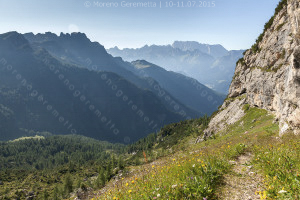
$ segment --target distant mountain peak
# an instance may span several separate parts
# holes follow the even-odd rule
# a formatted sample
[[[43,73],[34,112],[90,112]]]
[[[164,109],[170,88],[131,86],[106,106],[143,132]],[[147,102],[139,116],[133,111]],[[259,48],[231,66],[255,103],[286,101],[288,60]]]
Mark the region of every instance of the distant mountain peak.
[[[143,69],[151,67],[153,64],[150,63],[145,60],[138,60],[131,62],[137,69]]]
[[[135,60],[137,61],[132,61],[131,64],[132,64],[138,69],[154,68],[160,68],[161,70],[165,70],[164,69],[156,65],[145,60]]]
[[[65,33],[61,32],[59,37],[65,39],[72,39],[84,41],[89,41],[90,43],[90,41],[86,35],[85,33],[78,32],[74,32],[70,34],[69,33]]]
[[[141,48],[125,48],[121,50],[115,48],[107,49],[108,53],[114,56],[122,57],[123,60],[130,62],[140,60],[145,60],[158,66],[162,67],[166,70],[180,73],[197,79],[201,84],[213,86],[213,89],[221,93],[228,93],[228,90],[235,68],[236,61],[243,56],[241,51],[228,51],[221,45],[200,44],[199,42],[193,41],[176,41],[171,45],[152,45],[150,46],[146,45]],[[218,80],[228,80],[224,83],[219,83]],[[146,70],[154,68],[148,66]],[[144,66],[141,68],[146,69]],[[147,65],[149,64],[142,64]]]
[[[217,44],[212,45],[208,44],[204,44],[194,41],[175,41],[172,45],[173,48],[175,48],[179,49],[183,51],[194,51],[198,50],[202,52],[212,56],[216,58],[219,58],[225,56],[228,52],[229,51],[222,46],[223,45]]]
[[[21,49],[26,50],[24,49],[28,50],[31,49],[31,48],[28,41],[23,35],[15,31],[10,32],[6,33],[0,35],[0,39],[8,43],[13,47],[17,49]]]
[[[54,33],[50,32],[40,33],[35,34],[31,32],[29,33],[24,34],[25,38],[29,40],[31,42],[41,42],[57,40],[61,39],[68,40],[74,40],[87,42],[91,42],[88,38],[85,33],[77,32],[69,33],[65,33],[61,32],[59,36]]]
[[[111,49],[117,50],[121,50],[116,46],[112,48]]]

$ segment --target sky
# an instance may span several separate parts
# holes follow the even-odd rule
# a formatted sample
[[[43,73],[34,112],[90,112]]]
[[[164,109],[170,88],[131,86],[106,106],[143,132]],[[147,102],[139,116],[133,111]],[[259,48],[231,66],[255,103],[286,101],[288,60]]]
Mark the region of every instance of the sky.
[[[152,44],[161,45],[171,44],[175,41],[197,41],[201,43],[216,44],[220,44],[229,50],[248,49],[255,41],[258,36],[263,30],[264,25],[270,18],[273,14],[279,0],[209,0],[205,1],[169,0],[154,0],[150,1],[144,0],[100,0],[98,1],[88,0],[0,0],[0,33],[12,31],[17,31],[21,33],[33,32],[34,33],[42,33],[50,31],[57,34],[63,33],[80,32],[85,33],[92,41],[96,41],[108,48],[116,46],[120,48],[138,48],[143,46]]]

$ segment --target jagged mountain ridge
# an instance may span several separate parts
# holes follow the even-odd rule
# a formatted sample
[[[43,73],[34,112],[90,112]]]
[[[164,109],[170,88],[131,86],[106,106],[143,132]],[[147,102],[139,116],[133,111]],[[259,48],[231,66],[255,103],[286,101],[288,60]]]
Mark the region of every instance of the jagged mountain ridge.
[[[252,48],[246,51],[244,56],[237,64],[234,77],[231,84],[228,97],[218,112],[212,119],[206,132],[206,136],[216,133],[239,120],[244,114],[243,108],[247,104],[268,110],[275,115],[279,123],[280,131],[280,135],[291,130],[296,134],[300,134],[300,45],[300,2],[296,0],[282,0],[276,9],[273,17],[266,23],[264,32],[261,34]]]
[[[173,48],[177,48],[182,50],[185,51],[193,51],[198,50],[211,56],[215,58],[219,58],[227,55],[228,54],[228,50],[226,50],[223,46],[218,44],[216,45],[202,44],[195,41],[175,41],[172,45]]]
[[[220,45],[215,45],[201,44],[197,42],[183,42],[177,41],[170,45],[153,45],[149,46],[147,45],[141,48],[133,49],[126,48],[121,50],[117,47],[106,50],[114,56],[120,56],[125,60],[131,62],[137,60],[146,60],[167,70],[181,73],[196,79],[201,83],[221,93],[226,94],[228,93],[228,89],[233,75],[236,61],[242,57],[243,50],[233,51],[229,51]]]
[[[75,33],[67,34],[61,33],[59,36],[50,32],[43,34],[38,34],[28,33],[23,35],[29,40],[31,45],[37,48],[45,48],[50,54],[64,63],[71,63],[80,67],[87,68],[96,71],[109,71],[117,74],[141,88],[152,91],[156,96],[162,100],[162,102],[166,107],[174,112],[181,112],[183,117],[192,117],[190,118],[198,117],[206,113],[209,114],[218,108],[215,106],[209,109],[203,106],[202,109],[195,110],[183,104],[181,99],[176,99],[169,91],[162,87],[154,79],[150,80],[146,80],[142,77],[140,77],[130,71],[133,67],[131,63],[125,62],[120,58],[116,58],[107,53],[103,46],[97,42],[91,42],[84,33]],[[180,107],[179,111],[173,108],[175,107],[164,99],[165,96],[168,96],[177,103],[175,105]],[[202,98],[194,99],[194,101],[203,102],[208,100]],[[219,99],[218,95],[214,95],[214,99]],[[221,101],[218,101],[217,105],[221,105]]]
[[[117,74],[109,72],[97,72],[82,68],[69,64],[64,64],[50,55],[45,49],[33,47],[30,44],[22,35],[16,32],[12,32],[0,35],[0,120],[0,140],[4,140],[13,139],[25,135],[29,132],[41,132],[45,131],[55,134],[80,134],[94,138],[114,142],[126,142],[133,141],[155,131],[165,124],[182,120],[182,117],[164,106],[159,98],[150,91],[142,89],[133,84]],[[111,84],[116,85],[118,90],[112,88]],[[117,95],[117,90],[123,91]],[[127,105],[130,99],[132,105]],[[139,111],[143,112],[144,115],[138,114]]]
[[[217,94],[212,90],[206,87],[194,79],[183,75],[179,73],[176,73],[171,71],[167,71],[160,67],[148,62],[144,60],[139,60],[137,61],[133,61],[132,64],[135,68],[129,69],[136,74],[142,77],[151,78],[155,79],[159,84],[173,95],[177,99],[178,99],[186,105],[190,107],[195,110],[202,110],[204,113],[211,114],[211,110],[217,109],[216,106],[221,104],[221,103],[225,97],[225,94],[223,97]]]

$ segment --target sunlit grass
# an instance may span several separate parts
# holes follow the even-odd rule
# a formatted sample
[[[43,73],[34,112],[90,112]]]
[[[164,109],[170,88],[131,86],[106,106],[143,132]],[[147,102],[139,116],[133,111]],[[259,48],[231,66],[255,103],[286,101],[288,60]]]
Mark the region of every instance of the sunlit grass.
[[[266,145],[254,146],[255,158],[253,162],[257,167],[259,169],[261,169],[265,176],[266,197],[274,199],[299,199],[300,191],[300,156],[299,158],[300,147],[299,136],[288,134],[283,137],[282,139],[272,140]]]
[[[198,153],[194,153],[190,155],[182,155],[181,157],[173,158],[169,158],[165,165],[156,165],[154,164],[149,167],[144,169],[145,175],[141,177],[132,177],[126,180],[118,187],[107,192],[101,199],[197,199],[210,198],[214,197],[215,190],[220,183],[223,174],[227,172],[230,166],[226,160],[217,155],[212,157],[211,157],[200,152]]]
[[[180,151],[167,157],[161,158],[164,162],[154,162],[154,164],[141,166],[141,169],[134,176],[126,177],[117,184],[114,188],[110,187],[104,195],[97,197],[97,199],[201,199],[216,199],[219,191],[222,186],[222,181],[224,174],[230,173],[231,167],[228,161],[236,159],[240,155],[246,152],[251,153],[254,157],[252,164],[256,170],[264,176],[262,191],[255,192],[263,199],[299,199],[299,170],[300,166],[299,161],[299,136],[294,136],[287,135],[280,139],[276,138],[278,135],[278,124],[273,124],[273,116],[266,111],[256,108],[251,108],[246,111],[246,115],[238,122],[232,125],[227,129],[222,131],[213,138],[198,144],[188,146],[184,151]]]

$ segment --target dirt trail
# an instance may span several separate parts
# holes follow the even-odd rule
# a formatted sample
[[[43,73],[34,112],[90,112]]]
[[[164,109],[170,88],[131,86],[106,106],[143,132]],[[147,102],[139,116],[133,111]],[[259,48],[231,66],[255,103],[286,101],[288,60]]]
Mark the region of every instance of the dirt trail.
[[[225,184],[221,189],[218,195],[219,199],[226,200],[253,200],[260,199],[260,196],[255,194],[256,191],[262,191],[262,182],[263,178],[253,170],[251,165],[249,164],[253,157],[250,153],[246,153],[246,154],[239,156],[236,161],[230,161],[230,163],[234,165],[231,173],[226,175],[224,180]]]

